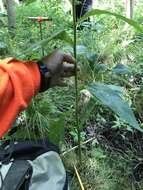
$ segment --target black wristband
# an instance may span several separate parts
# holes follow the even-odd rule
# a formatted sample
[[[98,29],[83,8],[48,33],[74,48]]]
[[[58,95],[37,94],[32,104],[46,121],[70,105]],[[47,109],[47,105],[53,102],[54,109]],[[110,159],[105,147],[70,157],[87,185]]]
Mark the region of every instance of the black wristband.
[[[49,87],[50,89],[51,77],[49,76],[50,77],[46,77],[46,73],[50,72],[49,73],[51,72],[49,71],[48,70],[45,64],[40,60],[36,63],[38,64],[41,77],[41,82],[40,91],[38,92],[41,92],[46,91]]]

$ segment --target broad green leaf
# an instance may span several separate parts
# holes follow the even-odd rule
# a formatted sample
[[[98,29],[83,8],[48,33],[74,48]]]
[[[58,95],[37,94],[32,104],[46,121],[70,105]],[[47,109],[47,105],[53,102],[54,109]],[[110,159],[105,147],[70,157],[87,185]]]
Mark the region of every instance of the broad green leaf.
[[[117,94],[122,97],[124,93],[124,88],[120,86],[112,85],[107,84],[109,85],[107,86]]]
[[[94,9],[90,11],[83,16],[78,22],[79,23],[87,19],[88,17],[96,15],[100,15],[104,14],[114,16],[118,19],[120,19],[124,21],[135,28],[137,30],[142,33],[143,33],[143,27],[139,24],[133,20],[125,17],[119,14],[108,11],[106,10]]]
[[[47,39],[42,40],[37,43],[36,43],[26,50],[19,55],[16,55],[21,58],[25,58],[27,54],[28,56],[31,52],[36,51],[40,49],[46,45],[52,40],[54,39],[58,39],[68,42],[66,43],[70,43],[71,46],[73,43],[72,39],[70,38],[65,30],[63,30],[55,34]]]
[[[88,88],[92,95],[101,101],[102,103],[103,104],[108,107],[118,115],[121,119],[129,124],[136,129],[142,132],[143,132],[143,129],[140,128],[138,123],[133,113],[133,112],[126,101],[123,100],[121,96],[121,87],[116,86],[112,85],[109,85],[101,83],[94,83],[89,86],[89,88]],[[119,94],[120,91],[120,96]]]
[[[115,66],[112,70],[112,72],[119,74],[129,74],[130,72],[129,68],[126,66],[122,64],[119,64]]]

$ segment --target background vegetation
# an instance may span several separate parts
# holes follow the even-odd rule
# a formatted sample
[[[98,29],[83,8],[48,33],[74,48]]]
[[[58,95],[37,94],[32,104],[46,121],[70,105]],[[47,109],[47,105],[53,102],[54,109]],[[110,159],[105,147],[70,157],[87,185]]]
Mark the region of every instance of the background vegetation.
[[[81,131],[82,155],[82,160],[83,164],[78,165],[78,152],[76,147],[78,144],[78,138],[75,117],[75,93],[74,78],[67,81],[67,86],[63,88],[58,88],[50,89],[46,92],[38,95],[34,98],[26,111],[20,114],[12,130],[5,137],[5,139],[41,138],[47,136],[55,143],[59,144],[61,148],[61,155],[64,161],[69,174],[71,187],[72,190],[78,190],[80,187],[73,168],[73,164],[77,163],[77,168],[81,178],[84,187],[88,190],[134,190],[143,189],[142,181],[143,177],[143,108],[143,32],[142,21],[143,17],[142,13],[143,5],[143,1],[139,0],[135,2],[133,19],[131,23],[133,27],[124,22],[118,15],[112,16],[108,13],[95,15],[91,17],[91,22],[82,22],[85,27],[81,30],[77,29],[77,61],[81,68],[78,78],[79,103],[78,108],[79,120],[79,124]],[[71,9],[65,9],[65,3],[61,0],[52,0],[44,1],[40,0],[34,1],[26,0],[18,6],[15,5],[16,27],[13,31],[9,32],[7,24],[7,16],[1,14],[0,19],[0,51],[1,59],[10,56],[22,59],[38,60],[41,56],[41,47],[43,47],[46,54],[50,53],[53,49],[58,48],[73,54],[73,25]],[[125,15],[125,5],[123,1],[108,0],[96,1],[95,8],[103,9],[121,15]],[[51,22],[43,23],[43,37],[44,41],[40,41],[39,24],[31,21],[27,17],[46,16],[53,20]]]

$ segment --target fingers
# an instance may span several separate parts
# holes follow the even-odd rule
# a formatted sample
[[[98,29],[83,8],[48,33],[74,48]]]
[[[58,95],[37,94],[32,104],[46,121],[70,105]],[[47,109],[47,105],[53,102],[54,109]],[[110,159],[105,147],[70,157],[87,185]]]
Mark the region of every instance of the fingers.
[[[75,75],[75,65],[74,64],[64,63],[63,66],[63,71],[61,75],[63,77],[70,77]],[[78,72],[79,71],[79,67],[77,67]]]
[[[75,65],[73,64],[67,63],[63,63],[63,71],[65,72],[74,71],[75,69]]]
[[[65,54],[64,52],[63,57],[63,61],[65,62],[74,64],[75,63],[75,59],[69,54]]]
[[[75,65],[74,64],[64,63],[63,64],[63,68],[64,72],[73,71],[75,71]],[[81,70],[80,69],[79,65],[78,67],[77,65],[77,71]]]
[[[67,63],[63,63],[63,71],[61,76],[64,77],[70,77],[75,75],[75,65],[73,64]]]

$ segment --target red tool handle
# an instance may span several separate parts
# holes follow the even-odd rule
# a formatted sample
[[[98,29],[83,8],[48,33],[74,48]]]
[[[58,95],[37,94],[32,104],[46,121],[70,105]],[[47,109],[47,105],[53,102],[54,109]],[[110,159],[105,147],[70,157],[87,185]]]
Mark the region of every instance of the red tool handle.
[[[47,17],[28,17],[28,19],[30,19],[32,21],[36,22],[36,21],[40,23],[46,21],[52,21],[52,19],[50,19]]]

